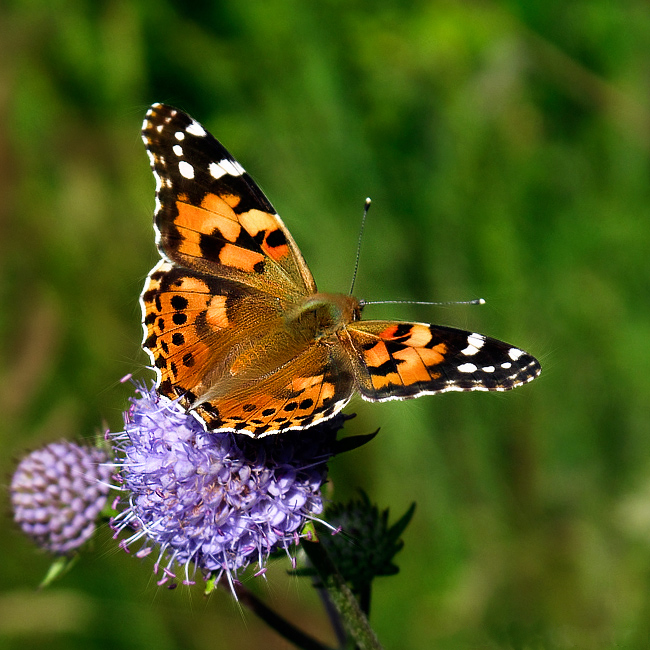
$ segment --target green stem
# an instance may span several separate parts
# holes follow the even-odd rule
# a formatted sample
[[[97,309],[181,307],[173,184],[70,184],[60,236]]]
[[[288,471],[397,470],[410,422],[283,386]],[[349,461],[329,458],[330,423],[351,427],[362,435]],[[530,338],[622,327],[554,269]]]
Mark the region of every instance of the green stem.
[[[317,591],[339,644],[339,648],[345,648],[348,644],[348,635],[339,613],[332,601],[327,590],[320,584],[320,578],[314,575],[313,579],[314,587]]]
[[[359,650],[381,650],[382,647],[360,606],[357,600],[343,579],[320,543],[307,541],[303,539],[301,544],[314,567],[318,573],[322,582],[339,614],[348,633],[354,640]]]

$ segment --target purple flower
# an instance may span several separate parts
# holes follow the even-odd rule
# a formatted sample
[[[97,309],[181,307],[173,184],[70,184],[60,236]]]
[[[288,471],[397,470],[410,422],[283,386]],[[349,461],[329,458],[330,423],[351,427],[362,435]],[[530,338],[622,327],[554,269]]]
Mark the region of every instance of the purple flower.
[[[183,569],[185,583],[191,583],[196,568],[218,580],[225,573],[229,581],[252,562],[256,562],[262,574],[269,554],[297,542],[304,523],[322,513],[321,486],[326,476],[326,463],[331,455],[337,430],[342,426],[344,416],[304,432],[290,432],[257,440],[230,433],[206,432],[196,419],[178,404],[138,386],[139,397],[133,398],[131,407],[125,415],[125,431],[112,436],[118,455],[122,486],[128,505],[112,522],[116,531],[131,530],[131,535],[120,543],[125,549],[142,540],[137,556],[147,555],[158,545],[159,553],[154,569],[157,574],[163,561],[161,584],[175,577],[179,566]]]
[[[96,521],[107,500],[113,466],[104,450],[65,441],[50,444],[27,455],[18,465],[11,483],[11,500],[14,512],[14,518],[24,532],[41,547],[56,554],[65,555],[79,547],[91,537],[96,527]]]

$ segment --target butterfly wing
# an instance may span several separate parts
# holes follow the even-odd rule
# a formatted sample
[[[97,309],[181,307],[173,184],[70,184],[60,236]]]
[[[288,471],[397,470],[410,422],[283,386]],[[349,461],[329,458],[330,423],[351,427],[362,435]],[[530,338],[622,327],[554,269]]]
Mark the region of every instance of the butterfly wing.
[[[284,364],[253,382],[235,377],[222,381],[219,386],[219,394],[195,406],[194,411],[205,423],[208,429],[232,431],[260,437],[292,429],[302,429],[335,416],[347,403],[355,391],[355,379],[350,358],[342,347],[312,344],[296,353]]]
[[[143,302],[150,309],[145,319],[147,336],[143,346],[150,351],[157,371],[159,393],[177,399],[210,430],[233,431],[259,437],[290,429],[301,429],[333,416],[345,406],[356,389],[351,357],[333,336],[326,341],[301,341],[283,326],[283,316],[275,303],[259,292],[226,279],[188,274],[187,270],[162,260],[150,274]]]
[[[208,406],[208,397],[230,372],[234,355],[254,360],[248,346],[272,330],[282,329],[282,314],[293,301],[316,290],[315,283],[292,237],[261,190],[226,149],[199,124],[183,112],[155,103],[147,113],[142,133],[156,181],[156,205],[154,221],[157,245],[162,258],[147,278],[141,298],[144,332],[143,346],[156,372],[158,392],[173,399],[178,397],[186,409],[203,402],[203,413]]]
[[[242,167],[214,137],[187,114],[166,105],[154,104],[148,111],[143,124],[142,135],[156,180],[156,206],[154,218],[157,245],[162,257],[184,268],[237,281],[272,295],[282,297],[312,293],[316,290],[313,278],[294,240],[266,197]]]
[[[250,358],[250,342],[261,340],[275,324],[276,328],[281,326],[281,316],[277,305],[264,294],[226,279],[197,274],[162,259],[148,276],[144,291],[141,297],[145,335],[143,346],[150,356],[157,375],[157,388],[160,393],[172,399],[180,399],[182,405],[189,409],[199,400],[206,399],[215,386],[228,377],[237,358],[245,358],[248,350]]]
[[[415,398],[421,395],[455,391],[505,391],[527,383],[540,374],[541,366],[536,359],[522,350],[501,341],[479,334],[447,327],[426,324],[388,321],[359,321],[348,325],[348,331],[358,364],[355,370],[358,390],[365,399],[372,401]]]

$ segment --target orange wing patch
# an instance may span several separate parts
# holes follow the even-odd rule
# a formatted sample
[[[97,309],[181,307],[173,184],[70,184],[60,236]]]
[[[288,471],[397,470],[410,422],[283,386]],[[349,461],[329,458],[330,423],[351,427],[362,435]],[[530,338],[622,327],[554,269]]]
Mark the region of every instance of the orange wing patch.
[[[286,237],[282,231],[278,226],[278,217],[269,213],[257,210],[251,210],[239,215],[240,222],[247,232],[256,239],[262,239],[261,248],[268,256],[277,261],[284,259],[290,254],[290,251]]]
[[[246,272],[253,273],[257,264],[261,263],[264,259],[264,255],[260,253],[242,248],[233,244],[228,243],[223,246],[219,252],[219,262],[227,267],[234,268]]]
[[[432,372],[430,368],[440,363],[443,357],[439,353],[432,350],[410,348],[394,351],[393,356],[398,362],[397,367],[401,380],[404,385],[412,385],[421,382],[426,382],[439,377],[440,375]],[[427,363],[427,357],[431,360]]]
[[[206,321],[215,329],[224,329],[230,326],[229,318],[228,317],[226,307],[227,296],[217,295],[211,298],[207,306],[207,310]]]
[[[334,361],[324,348],[310,347],[281,368],[268,376],[246,384],[219,397],[197,404],[195,411],[210,429],[229,430],[259,437],[291,429],[299,429],[329,418],[338,413],[349,400],[354,390],[354,377],[347,358],[336,353]],[[305,367],[314,367],[314,374],[301,374]]]
[[[216,230],[225,241],[233,242],[237,240],[241,231],[241,226],[238,222],[230,204],[223,198],[209,193],[204,199],[200,207],[184,201],[177,201],[178,215],[174,221],[175,226],[180,229],[186,229],[197,234],[210,233],[214,235]]]
[[[204,256],[203,247],[206,235],[224,244],[220,247],[212,245],[211,249],[218,249],[218,261],[223,265],[249,273],[253,273],[257,264],[261,263],[266,256],[276,261],[285,260],[291,253],[286,237],[278,224],[278,216],[254,209],[238,214],[233,210],[240,204],[240,197],[230,194],[218,196],[209,192],[203,199],[200,206],[189,203],[186,197],[176,202],[178,215],[174,220],[174,225],[183,235],[182,240],[177,243],[176,250],[182,255],[197,258]],[[241,239],[242,231],[249,235],[251,239]]]
[[[396,399],[414,396],[441,379],[441,374],[437,367],[444,363],[448,350],[445,342],[437,342],[433,340],[430,327],[424,324],[375,321],[361,321],[350,324],[348,329],[354,348],[360,359],[360,368],[358,372],[359,388],[364,398],[372,400]]]
[[[171,398],[182,397],[202,383],[202,378],[214,355],[211,342],[215,333],[229,327],[225,296],[215,295],[205,280],[188,275],[180,275],[169,262],[161,261],[151,272],[141,298],[143,313],[144,338],[143,346],[150,356],[158,377],[160,392]],[[200,330],[209,327],[210,336],[199,335]],[[202,318],[206,324],[197,323]]]

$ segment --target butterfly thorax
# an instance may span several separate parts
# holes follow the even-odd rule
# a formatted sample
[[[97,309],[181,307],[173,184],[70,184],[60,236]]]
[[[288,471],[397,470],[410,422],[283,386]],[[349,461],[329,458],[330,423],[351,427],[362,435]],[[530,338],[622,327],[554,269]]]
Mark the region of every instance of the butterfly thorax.
[[[315,293],[306,297],[291,308],[284,316],[284,325],[287,332],[296,340],[303,339],[310,342],[318,341],[336,334],[349,323],[360,319],[361,309],[361,303],[352,296],[341,294]]]
[[[210,390],[211,396],[217,391],[230,390],[227,379],[236,379],[238,386],[245,382],[255,382],[260,379],[274,374],[296,360],[315,346],[336,344],[337,333],[345,329],[348,323],[359,319],[361,306],[358,300],[350,296],[339,294],[316,293],[297,299],[275,315],[269,313],[264,315],[261,304],[246,317],[249,323],[248,335],[240,340],[231,341],[232,345],[221,366],[215,366],[216,373],[209,383],[214,383],[219,376],[219,386]]]

